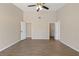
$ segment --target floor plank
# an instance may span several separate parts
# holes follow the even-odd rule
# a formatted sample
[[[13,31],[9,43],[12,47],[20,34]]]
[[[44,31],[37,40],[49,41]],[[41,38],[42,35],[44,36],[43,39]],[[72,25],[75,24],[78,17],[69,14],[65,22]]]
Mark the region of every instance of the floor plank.
[[[79,52],[76,51],[72,49],[67,46],[56,40],[24,40],[22,41],[21,41],[18,43],[12,46],[7,49],[3,50],[5,51],[0,52],[0,56],[79,56]]]

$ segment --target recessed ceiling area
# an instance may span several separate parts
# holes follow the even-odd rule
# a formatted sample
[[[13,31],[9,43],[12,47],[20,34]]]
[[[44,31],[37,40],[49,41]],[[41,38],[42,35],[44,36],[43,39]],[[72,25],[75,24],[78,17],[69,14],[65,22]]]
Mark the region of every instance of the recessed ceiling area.
[[[36,6],[32,7],[28,7],[28,5],[32,5],[37,3],[12,3],[19,8],[24,12],[31,11],[35,11],[36,13]],[[42,11],[52,11],[57,10],[61,8],[66,4],[63,3],[45,3],[44,5],[48,7],[50,9],[48,10],[43,9]]]

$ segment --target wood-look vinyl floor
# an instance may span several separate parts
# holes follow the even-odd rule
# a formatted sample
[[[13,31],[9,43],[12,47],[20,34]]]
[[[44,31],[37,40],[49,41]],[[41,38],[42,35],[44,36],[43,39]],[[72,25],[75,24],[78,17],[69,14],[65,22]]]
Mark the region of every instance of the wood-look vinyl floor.
[[[63,44],[56,40],[23,40],[14,45],[8,48],[1,52],[0,53],[1,56],[79,56],[79,52],[76,51]]]

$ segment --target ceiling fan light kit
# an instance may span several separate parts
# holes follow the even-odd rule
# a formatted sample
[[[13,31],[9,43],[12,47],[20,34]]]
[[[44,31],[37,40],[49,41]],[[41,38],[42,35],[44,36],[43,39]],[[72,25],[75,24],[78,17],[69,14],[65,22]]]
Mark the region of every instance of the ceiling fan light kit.
[[[41,11],[42,10],[42,6],[40,5],[39,5],[35,8],[38,9],[38,7]]]

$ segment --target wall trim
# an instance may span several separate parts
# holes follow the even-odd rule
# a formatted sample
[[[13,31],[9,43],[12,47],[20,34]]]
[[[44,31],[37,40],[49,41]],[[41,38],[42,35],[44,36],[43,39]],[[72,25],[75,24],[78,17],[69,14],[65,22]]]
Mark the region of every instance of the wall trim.
[[[0,52],[8,48],[21,41],[22,40],[19,40],[15,42],[1,49],[0,48]]]
[[[32,37],[26,37],[27,41],[29,38],[31,41]]]
[[[32,38],[32,40],[48,40],[50,39],[38,38]]]
[[[79,52],[79,49],[78,49],[74,47],[69,45],[63,41],[59,40],[60,42],[66,45],[76,51]]]

